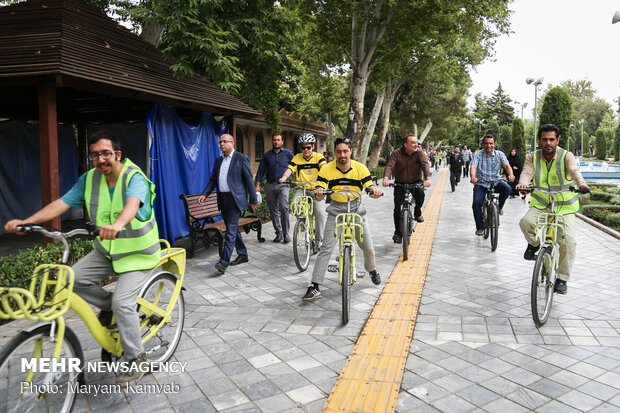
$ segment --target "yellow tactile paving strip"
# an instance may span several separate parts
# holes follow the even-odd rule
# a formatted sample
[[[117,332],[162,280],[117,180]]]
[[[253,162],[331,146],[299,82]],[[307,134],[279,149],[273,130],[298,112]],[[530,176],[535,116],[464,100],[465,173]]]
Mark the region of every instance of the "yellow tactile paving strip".
[[[382,292],[338,380],[333,388],[323,412],[365,412],[374,413],[395,411],[398,397],[412,338],[440,211],[448,170],[444,169],[424,210],[425,222],[417,225],[409,246],[409,260],[403,261],[401,256]]]

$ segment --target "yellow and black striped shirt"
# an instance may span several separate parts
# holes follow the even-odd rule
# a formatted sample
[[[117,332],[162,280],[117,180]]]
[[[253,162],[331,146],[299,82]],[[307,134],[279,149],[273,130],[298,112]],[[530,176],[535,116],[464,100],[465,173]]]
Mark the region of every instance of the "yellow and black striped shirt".
[[[350,169],[344,172],[337,168],[337,160],[334,160],[322,167],[318,176],[318,186],[329,189],[345,192],[358,192],[373,185],[370,172],[366,166],[357,161],[351,160],[351,164]],[[341,195],[334,194],[330,196],[334,202],[347,202],[347,198]],[[354,199],[358,198],[362,195],[357,195]]]
[[[295,155],[289,163],[288,168],[294,173],[296,173],[296,181],[305,182],[316,180],[319,174],[319,170],[326,164],[326,159],[320,154],[313,151],[310,160],[306,160],[301,153]],[[313,189],[317,186],[316,183],[312,183],[306,189]],[[297,185],[301,188],[304,186]]]

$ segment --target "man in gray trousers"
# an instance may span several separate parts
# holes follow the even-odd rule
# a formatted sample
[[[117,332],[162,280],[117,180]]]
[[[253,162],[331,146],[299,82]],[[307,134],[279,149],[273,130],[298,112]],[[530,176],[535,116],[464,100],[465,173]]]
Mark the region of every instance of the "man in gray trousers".
[[[281,133],[275,133],[272,138],[273,148],[265,153],[262,158],[255,178],[256,186],[256,191],[260,192],[260,184],[266,177],[265,188],[266,199],[268,205],[273,226],[276,233],[276,238],[272,242],[282,242],[286,243],[290,242],[289,231],[289,184],[280,184],[279,180],[287,169],[289,163],[294,155],[291,151],[283,147],[284,143]]]

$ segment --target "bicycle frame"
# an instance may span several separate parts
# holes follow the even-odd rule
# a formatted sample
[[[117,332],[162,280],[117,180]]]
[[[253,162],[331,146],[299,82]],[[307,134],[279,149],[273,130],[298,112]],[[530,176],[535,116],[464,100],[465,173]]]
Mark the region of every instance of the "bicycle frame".
[[[339,281],[342,285],[343,259],[343,251],[346,246],[351,246],[351,265],[354,270],[356,268],[355,259],[355,250],[354,246],[358,230],[361,240],[363,236],[362,218],[359,214],[351,212],[351,202],[352,198],[364,192],[348,192],[332,191],[332,193],[336,193],[341,195],[347,197],[347,213],[338,214],[335,219],[336,223],[334,233],[335,238],[339,243]],[[355,283],[357,276],[356,271],[351,271],[352,283]]]
[[[307,185],[317,181],[315,180],[303,182],[297,181],[289,181],[288,182],[299,185],[302,185],[303,195],[295,197],[290,206],[291,214],[295,215],[298,219],[305,218],[307,223],[308,233],[311,234],[311,241],[313,241],[315,237],[314,203],[313,198],[309,195],[307,195]]]

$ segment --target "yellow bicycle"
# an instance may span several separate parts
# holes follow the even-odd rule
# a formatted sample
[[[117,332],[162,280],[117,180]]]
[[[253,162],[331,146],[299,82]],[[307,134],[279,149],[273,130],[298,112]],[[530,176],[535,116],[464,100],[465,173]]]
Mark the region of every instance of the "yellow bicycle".
[[[15,287],[0,288],[0,319],[28,319],[37,323],[22,330],[5,345],[0,352],[0,412],[28,412],[35,411],[58,412],[70,412],[75,401],[76,392],[68,389],[84,383],[84,357],[78,337],[66,324],[64,315],[70,308],[81,318],[94,338],[102,346],[102,360],[112,361],[123,356],[119,333],[115,325],[103,326],[89,305],[73,291],[75,274],[69,265],[69,245],[67,239],[76,235],[92,235],[95,228],[73,230],[67,233],[51,232],[39,226],[28,225],[17,228],[21,232],[39,232],[62,243],[64,250],[61,263],[41,265],[34,270],[28,289]],[[182,290],[186,261],[184,248],[171,248],[167,241],[161,240],[164,245],[158,267],[137,296],[137,305],[143,342],[149,362],[167,362],[176,349],[182,336],[185,314]]]
[[[342,324],[345,325],[349,322],[350,306],[350,290],[352,285],[357,281],[356,264],[355,258],[356,251],[355,247],[356,237],[359,230],[359,236],[361,240],[363,236],[362,218],[361,215],[351,211],[351,200],[363,194],[363,192],[343,192],[335,190],[325,190],[323,194],[338,194],[347,198],[347,213],[338,214],[335,219],[335,226],[334,237],[338,240],[339,252],[339,262],[338,266],[339,282],[342,288]]]
[[[317,252],[318,248],[315,231],[315,227],[314,204],[313,197],[306,193],[313,188],[308,188],[309,185],[318,181],[314,180],[304,182],[290,180],[285,182],[303,186],[303,194],[296,197],[290,206],[290,212],[298,218],[293,232],[293,252],[296,265],[300,272],[305,271],[308,267],[311,255]]]
[[[557,275],[556,271],[559,264],[559,245],[558,232],[565,224],[564,216],[556,213],[555,208],[556,197],[565,192],[589,193],[589,189],[579,189],[571,186],[568,190],[553,191],[545,188],[531,186],[521,192],[540,191],[550,196],[551,202],[549,212],[545,212],[539,215],[535,230],[540,235],[541,243],[534,267],[531,286],[531,308],[533,320],[537,327],[544,326],[550,314]]]

